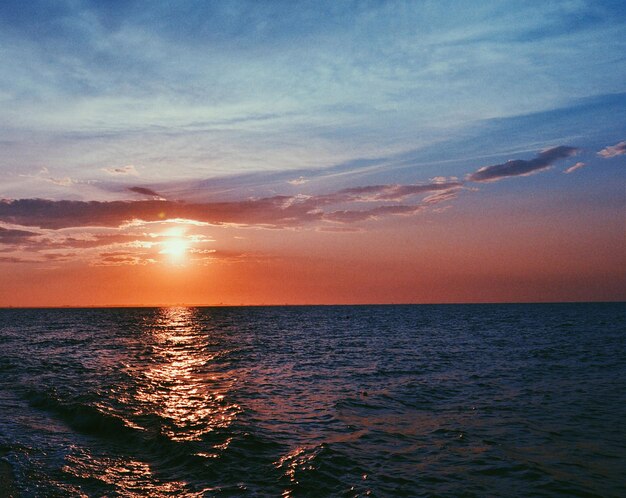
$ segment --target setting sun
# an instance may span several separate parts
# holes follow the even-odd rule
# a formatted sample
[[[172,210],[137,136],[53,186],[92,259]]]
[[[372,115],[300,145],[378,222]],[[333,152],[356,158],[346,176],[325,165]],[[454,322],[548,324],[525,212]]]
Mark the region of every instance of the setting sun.
[[[185,258],[189,244],[188,245],[188,241],[182,238],[171,238],[162,242],[163,249],[159,253],[168,255],[172,261],[178,262],[182,262]]]

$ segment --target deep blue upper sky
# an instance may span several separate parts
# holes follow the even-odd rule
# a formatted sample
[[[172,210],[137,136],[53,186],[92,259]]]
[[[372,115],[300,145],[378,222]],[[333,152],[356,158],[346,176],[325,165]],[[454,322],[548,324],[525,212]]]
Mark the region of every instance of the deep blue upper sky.
[[[5,179],[0,187],[0,198],[34,197],[96,199],[128,197],[114,185],[131,177],[135,183],[154,185],[260,172],[275,175],[232,180],[232,185],[260,193],[276,190],[289,179],[315,180],[307,186],[318,190],[367,183],[426,181],[435,176],[462,176],[482,166],[516,158],[531,159],[539,150],[563,144],[588,150],[586,161],[597,161],[596,151],[623,140],[626,81],[626,5],[620,1],[521,1],[209,2],[57,1],[5,1],[0,3],[0,171]]]

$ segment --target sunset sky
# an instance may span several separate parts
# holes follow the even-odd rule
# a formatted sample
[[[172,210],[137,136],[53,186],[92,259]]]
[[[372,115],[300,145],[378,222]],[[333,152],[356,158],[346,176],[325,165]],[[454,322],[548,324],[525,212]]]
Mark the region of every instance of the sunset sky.
[[[625,300],[626,294],[626,6],[623,1],[490,1],[248,2],[21,1],[0,1],[0,306],[216,304],[401,303]]]

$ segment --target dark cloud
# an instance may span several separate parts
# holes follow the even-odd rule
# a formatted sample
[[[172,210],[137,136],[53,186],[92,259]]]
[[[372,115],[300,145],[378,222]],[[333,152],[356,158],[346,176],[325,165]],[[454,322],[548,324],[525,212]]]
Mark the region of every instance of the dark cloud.
[[[28,241],[29,239],[40,234],[36,234],[38,233],[23,230],[15,229],[8,229],[0,227],[0,244],[14,244]]]
[[[490,182],[497,181],[504,178],[516,176],[525,176],[549,167],[557,161],[574,155],[580,150],[574,147],[564,146],[558,146],[541,152],[533,160],[510,160],[505,163],[482,167],[472,174],[468,175],[467,180],[474,182]]]
[[[143,195],[154,197],[162,197],[158,193],[151,189],[143,187],[139,187],[135,186],[133,187],[129,187],[128,189],[129,191]]]
[[[423,201],[429,204],[445,200],[453,193],[463,188],[460,182],[439,182],[439,183],[407,185],[383,185],[359,187],[341,190],[333,193],[314,196],[288,196],[280,195],[264,198],[230,202],[188,203],[153,199],[140,201],[57,201],[38,199],[0,200],[0,220],[24,226],[33,226],[50,229],[77,227],[116,227],[133,220],[151,222],[177,218],[189,219],[216,225],[235,224],[276,228],[300,226],[304,224],[319,221],[348,222],[376,218],[387,215],[416,213],[421,204],[405,206],[401,205],[378,206],[373,208],[356,210],[347,209],[333,210],[327,208],[333,205],[343,208],[345,204],[368,202],[395,202],[420,194],[437,194],[439,198],[431,196]]]
[[[0,256],[0,263],[33,263],[38,262],[31,259],[26,259],[18,257],[8,256]]]
[[[103,168],[103,172],[104,171],[111,175],[116,176],[138,176],[138,173],[134,165],[127,165],[122,167],[115,167]]]
[[[45,260],[50,261],[67,261],[74,258],[75,256],[74,254],[70,253],[47,253],[42,255]]]
[[[0,263],[38,263],[53,262],[68,261],[74,259],[75,255],[71,254],[47,253],[45,254],[38,254],[31,258],[27,258],[20,256],[0,256]]]
[[[21,199],[19,200],[0,200],[0,220],[8,221],[22,226],[39,226],[43,228],[60,229],[60,228],[94,226],[114,227],[119,226],[121,221],[133,218],[132,205],[161,204],[157,201],[131,202],[66,201],[56,201],[40,199]]]

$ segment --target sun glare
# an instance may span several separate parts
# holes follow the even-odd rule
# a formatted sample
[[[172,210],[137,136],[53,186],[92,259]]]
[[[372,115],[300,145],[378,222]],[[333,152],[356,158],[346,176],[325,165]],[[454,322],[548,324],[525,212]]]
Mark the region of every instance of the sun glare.
[[[162,242],[163,249],[160,252],[161,254],[165,254],[169,256],[172,261],[178,262],[182,262],[185,258],[189,244],[185,239],[181,238],[171,238]]]

